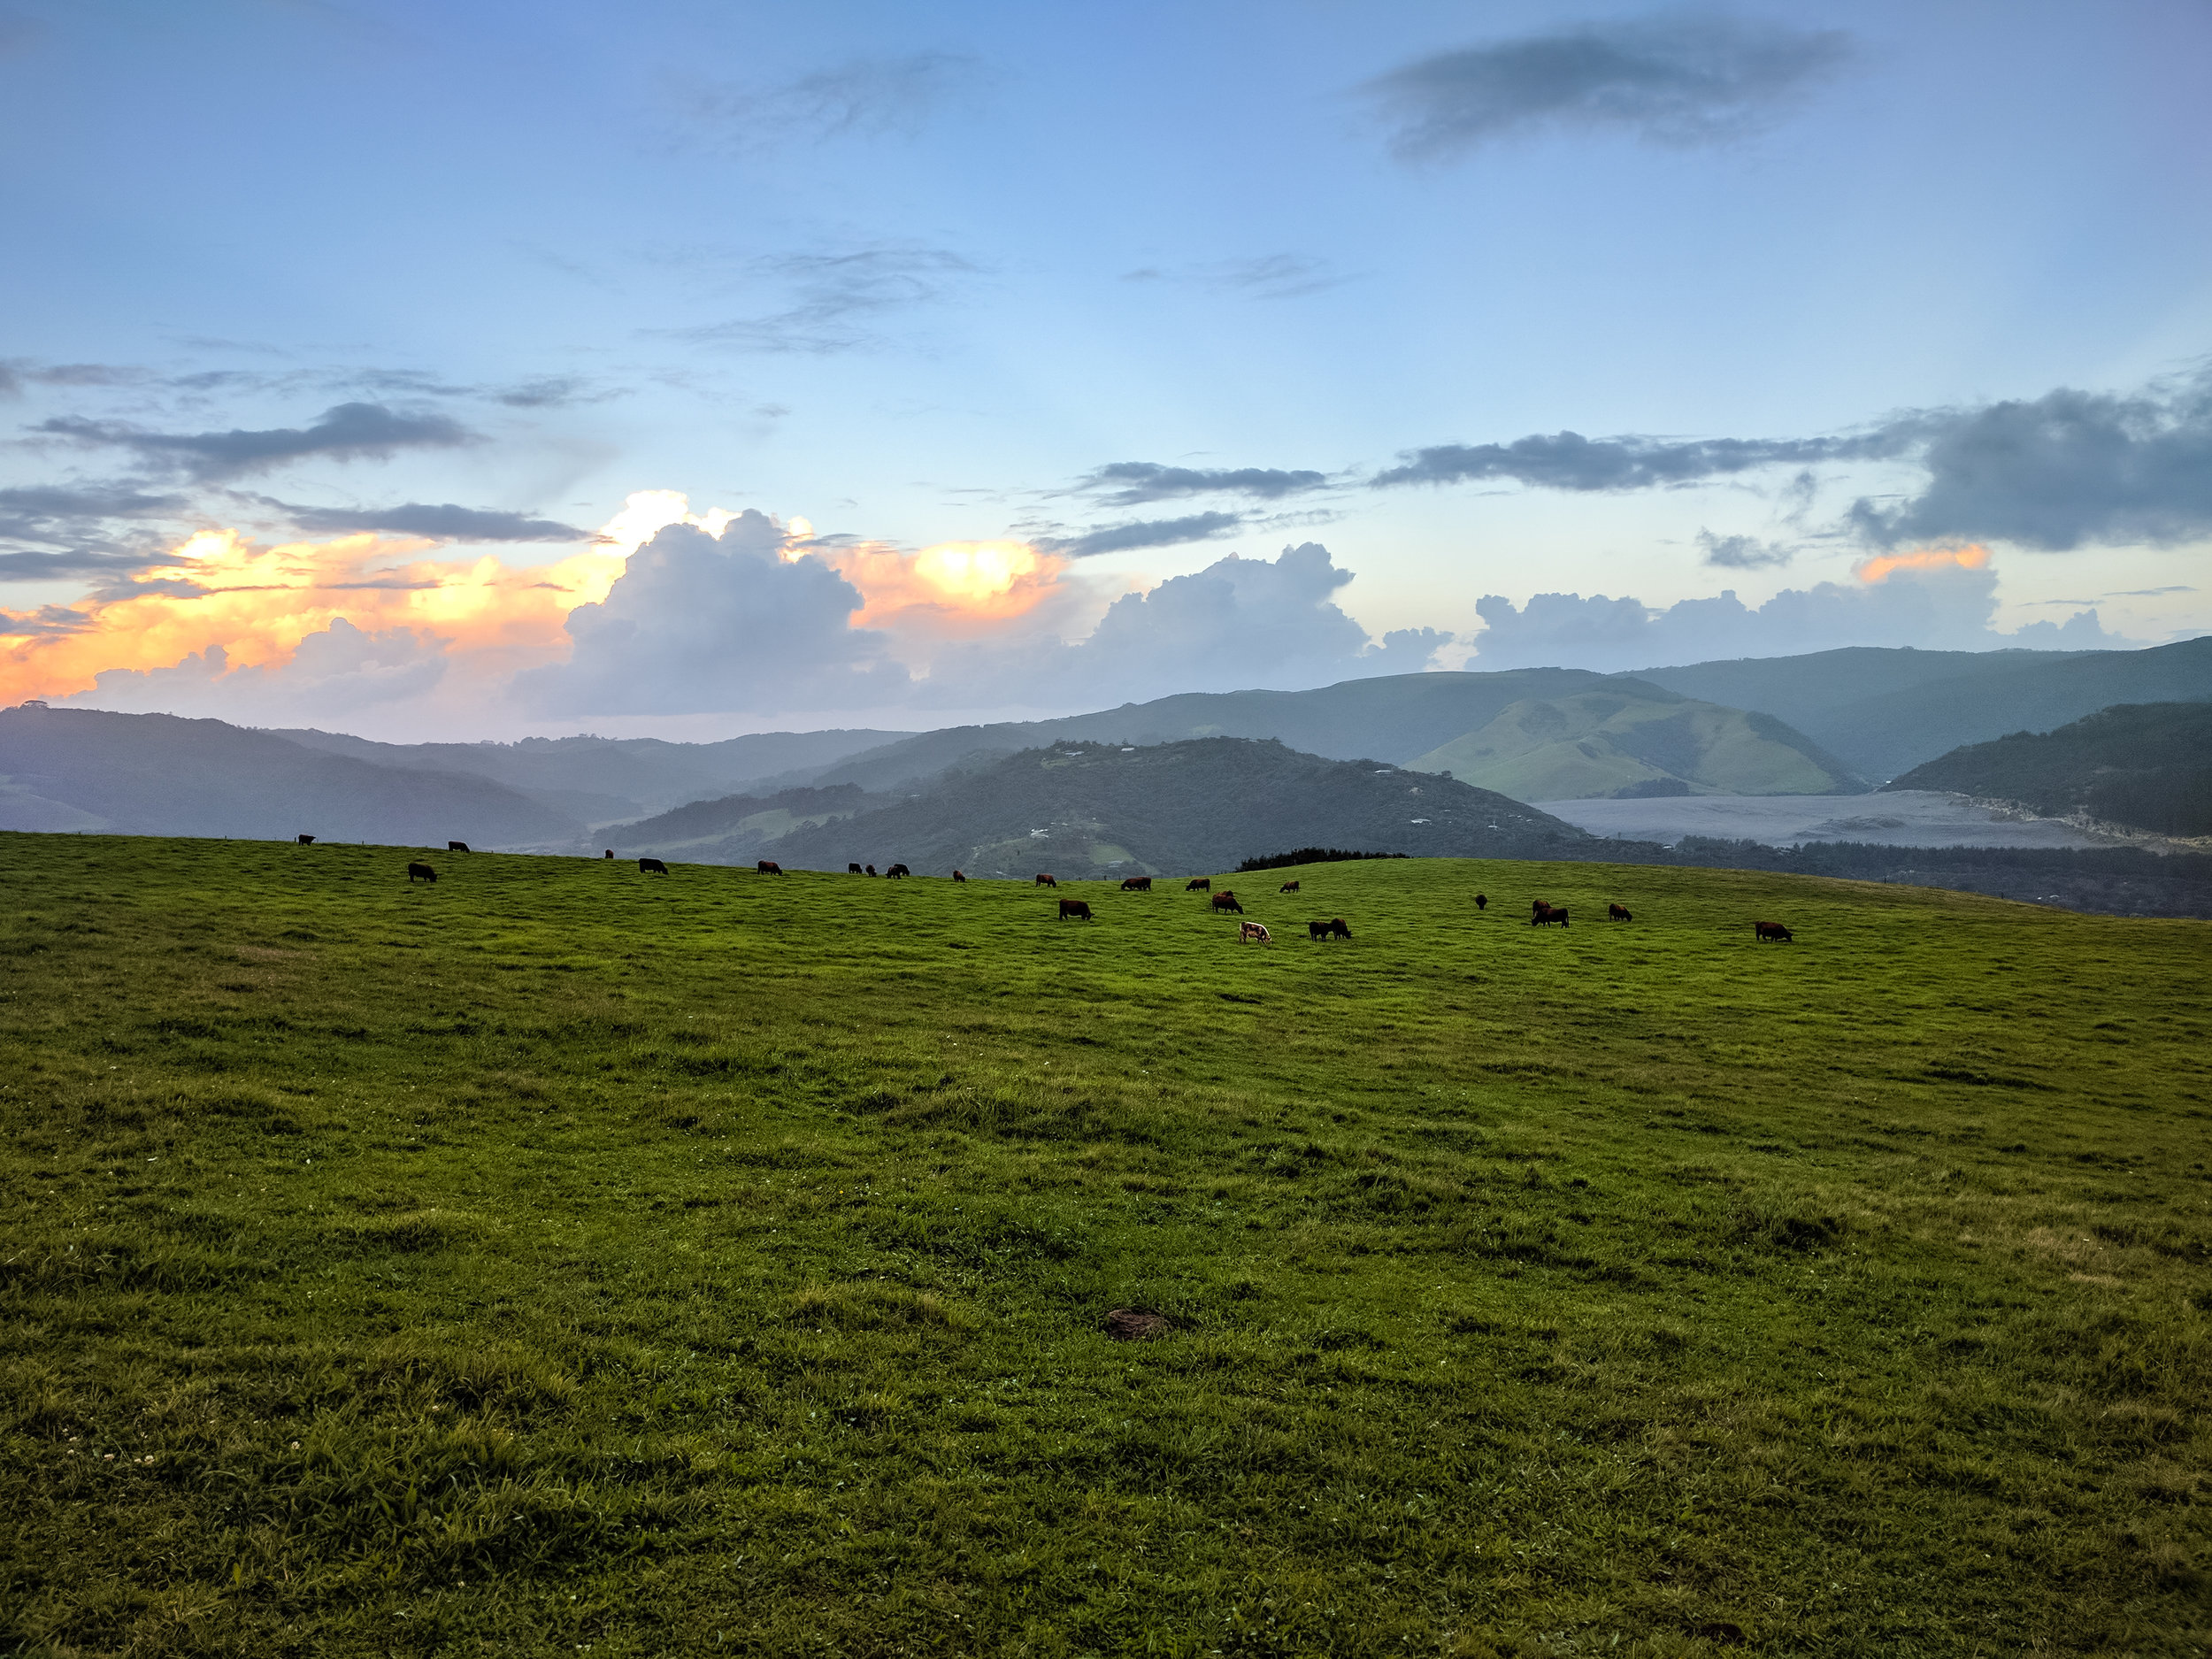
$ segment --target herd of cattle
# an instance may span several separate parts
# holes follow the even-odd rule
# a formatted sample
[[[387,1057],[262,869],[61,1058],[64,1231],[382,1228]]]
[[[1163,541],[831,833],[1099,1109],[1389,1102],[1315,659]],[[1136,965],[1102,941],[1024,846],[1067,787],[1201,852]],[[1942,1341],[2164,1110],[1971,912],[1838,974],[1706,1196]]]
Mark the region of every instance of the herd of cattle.
[[[1233,890],[1212,892],[1210,877],[1187,879],[1184,891],[1209,894],[1210,913],[1244,915],[1243,907]],[[1540,898],[1532,902],[1531,926],[1571,927],[1570,910]],[[1336,937],[1349,941],[1353,934],[1342,918],[1307,922],[1310,940],[1318,942]],[[1755,942],[1794,942],[1790,927],[1779,923],[1758,919],[1753,923]],[[1094,920],[1093,911],[1086,900],[1058,898],[1057,919]],[[1263,924],[1248,920],[1240,924],[1240,942],[1272,943],[1271,935]],[[425,863],[411,862],[407,866],[407,881],[436,882],[435,870]],[[1152,890],[1152,876],[1133,876],[1121,879],[1120,891],[1146,894]],[[636,862],[641,874],[669,875],[666,864],[657,857],[641,856]],[[1612,922],[1632,923],[1633,914],[1618,902],[1608,902],[1608,918]],[[895,863],[881,872],[887,879],[905,879],[913,873],[904,863]],[[757,874],[780,876],[785,873],[778,862],[764,859],[757,862]],[[848,873],[877,877],[876,865],[849,862]],[[1039,872],[1033,878],[1036,887],[1057,887],[1054,875]],[[1280,884],[1279,894],[1299,894],[1302,882],[1294,879]],[[456,841],[448,842],[449,852],[468,853],[468,843]],[[1487,910],[1488,895],[1479,892],[1473,901],[1479,911]],[[315,836],[301,833],[298,844],[312,845]],[[968,879],[956,869],[951,880],[964,884]],[[606,849],[603,858],[613,861],[615,851]]]

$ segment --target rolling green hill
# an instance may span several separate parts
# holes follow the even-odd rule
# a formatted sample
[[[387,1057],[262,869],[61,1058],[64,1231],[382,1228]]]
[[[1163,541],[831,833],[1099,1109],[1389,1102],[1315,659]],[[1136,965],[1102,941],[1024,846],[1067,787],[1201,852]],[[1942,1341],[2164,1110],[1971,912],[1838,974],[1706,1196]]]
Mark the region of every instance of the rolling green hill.
[[[1503,796],[1427,774],[1301,754],[1277,742],[1218,738],[1136,747],[1063,741],[947,777],[921,796],[789,833],[762,850],[787,865],[842,871],[849,862],[908,864],[918,873],[1029,877],[1039,872],[1079,878],[1203,872],[1232,867],[1243,857],[1302,844],[1417,854],[1549,856],[1591,841],[1583,832]]]
[[[693,803],[652,818],[605,829],[602,839],[619,852],[683,858],[688,862],[729,864],[754,862],[767,843],[795,829],[851,815],[877,804],[855,786],[846,785],[820,788],[801,787],[763,795],[737,795]]]
[[[2171,836],[2212,836],[2212,702],[2114,706],[2045,734],[2025,732],[1959,749],[1916,768],[1887,786],[1893,789],[1932,789],[2014,802],[2048,817],[2078,813]]]
[[[1643,671],[1640,677],[1683,694],[1772,715],[1810,737],[1870,780],[1893,779],[1959,746],[1985,741],[2021,729],[2048,731],[2116,703],[2212,699],[2212,636],[2140,650],[2078,653],[1919,651],[1909,649],[1856,648],[1790,657],[1718,662]]]
[[[1087,889],[1097,922],[1056,921],[1052,897],[1011,883],[877,882],[680,865],[664,880],[593,859],[439,856],[435,887],[406,885],[397,849],[0,835],[0,1629],[23,1654],[1062,1654],[2186,1655],[2208,1639],[2208,1323],[2206,925],[2115,921],[1937,892],[1725,872],[1413,860],[1311,866],[1299,896],[1250,895],[1279,943],[1246,947],[1194,896]],[[1351,942],[1292,940],[1307,915],[1346,917]],[[1575,910],[1569,932],[1525,925],[1533,894]],[[1111,1340],[1114,1311],[1151,1315],[1151,1340]],[[1789,922],[1794,944],[1755,945],[1751,918]]]
[[[1412,770],[1439,772],[1525,802],[1701,794],[1747,795],[1851,794],[1869,787],[1845,765],[1770,716],[1702,703],[1649,687],[1640,695],[1623,687],[1513,703],[1486,725],[1407,763]]]
[[[442,771],[403,769],[308,749],[277,736],[213,720],[27,705],[0,710],[0,828],[205,835],[287,840],[302,832],[329,840],[440,846],[455,838],[481,846],[516,849],[569,844],[583,827],[578,821],[515,789],[485,778]]]

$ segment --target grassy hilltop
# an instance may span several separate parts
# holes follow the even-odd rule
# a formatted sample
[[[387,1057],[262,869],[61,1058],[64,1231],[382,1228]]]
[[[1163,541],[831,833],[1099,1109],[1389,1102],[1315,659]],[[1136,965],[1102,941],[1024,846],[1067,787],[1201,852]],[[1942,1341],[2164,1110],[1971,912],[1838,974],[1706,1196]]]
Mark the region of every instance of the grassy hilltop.
[[[2208,1636],[2208,1041],[2206,925],[2093,918],[1924,890],[1690,869],[1393,859],[1233,879],[1278,943],[1247,948],[1194,896],[1078,887],[1099,919],[1064,925],[1032,887],[680,867],[664,881],[600,861],[438,856],[435,887],[406,886],[403,849],[0,835],[4,1248],[0,1248],[0,1628],[22,1654],[1189,1654],[2200,1653]],[[1117,1308],[1164,1316],[1156,1340],[1114,1343],[1099,1328]],[[1536,895],[1575,910],[1571,932],[1525,925]],[[1313,946],[1297,924],[1334,915],[1355,939]],[[1796,944],[1755,945],[1752,918],[1788,922]]]

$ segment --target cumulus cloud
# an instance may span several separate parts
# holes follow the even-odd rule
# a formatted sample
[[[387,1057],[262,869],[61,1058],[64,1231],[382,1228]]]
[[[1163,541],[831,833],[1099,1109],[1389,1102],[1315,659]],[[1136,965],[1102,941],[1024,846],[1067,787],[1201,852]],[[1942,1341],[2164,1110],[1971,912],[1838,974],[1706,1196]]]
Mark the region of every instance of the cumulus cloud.
[[[445,642],[425,632],[403,628],[366,632],[341,617],[303,638],[288,661],[265,664],[233,666],[226,646],[214,643],[169,665],[143,669],[116,668],[97,673],[94,688],[61,701],[70,705],[129,712],[165,712],[262,725],[291,723],[320,717],[342,717],[368,706],[422,695],[434,688],[446,672]]]
[[[543,715],[810,710],[883,705],[901,698],[907,672],[888,657],[885,634],[849,626],[864,602],[857,589],[822,558],[809,552],[787,559],[787,534],[764,514],[749,510],[724,522],[718,537],[699,524],[672,523],[638,549],[601,603],[576,606],[565,625],[573,644],[569,662],[526,672],[514,683],[519,702]]]
[[[1335,565],[1326,547],[1310,542],[1284,549],[1274,561],[1229,555],[1198,572],[1168,579],[1151,589],[1121,595],[1083,640],[1034,639],[1022,642],[981,641],[938,654],[915,700],[943,708],[1004,705],[1071,708],[1147,699],[1177,692],[1300,687],[1370,674],[1413,672],[1452,636],[1429,629],[1399,631],[1371,647],[1364,629],[1336,603],[1335,595],[1354,576]]]
[[[1990,626],[1996,609],[1996,572],[1970,549],[1955,556],[1929,556],[1893,567],[1877,579],[1785,590],[1756,608],[1744,604],[1732,590],[1657,609],[1632,598],[1555,593],[1536,595],[1520,608],[1501,595],[1485,595],[1476,605],[1487,627],[1477,638],[1476,669],[1558,666],[1616,672],[1723,658],[1784,656],[1855,645],[1952,649],[2118,648],[2139,643],[2106,634],[2094,610],[2081,611],[2063,624],[2040,622],[2008,634]]]
[[[265,471],[303,459],[388,458],[403,449],[452,448],[478,441],[476,434],[446,416],[399,413],[380,403],[349,403],[333,406],[308,427],[191,433],[156,433],[129,423],[59,416],[37,424],[31,431],[88,446],[119,448],[132,453],[149,467],[207,481]]]
[[[1192,468],[1140,462],[1122,462],[1101,466],[1078,481],[1075,491],[1097,495],[1106,506],[1132,507],[1161,501],[1210,495],[1229,495],[1271,500],[1326,488],[1331,480],[1317,471],[1257,468],[1213,469]]]
[[[1113,552],[1183,544],[1231,534],[1244,523],[1241,514],[1211,511],[1171,519],[1136,521],[1104,526],[1069,537],[1041,539],[1037,544],[1044,551],[1077,558]]]
[[[1772,22],[1682,15],[1640,20],[1586,24],[1425,57],[1371,81],[1363,89],[1393,127],[1393,148],[1402,159],[1417,162],[1452,158],[1517,133],[1546,129],[1621,130],[1650,142],[1678,147],[1723,142],[1757,129],[1789,108],[1850,56],[1849,38],[1839,31],[1802,29]]]
[[[285,511],[296,526],[311,534],[382,533],[429,539],[477,542],[569,542],[592,540],[594,532],[522,513],[472,509],[452,504],[404,503],[383,509],[321,509],[272,502]]]

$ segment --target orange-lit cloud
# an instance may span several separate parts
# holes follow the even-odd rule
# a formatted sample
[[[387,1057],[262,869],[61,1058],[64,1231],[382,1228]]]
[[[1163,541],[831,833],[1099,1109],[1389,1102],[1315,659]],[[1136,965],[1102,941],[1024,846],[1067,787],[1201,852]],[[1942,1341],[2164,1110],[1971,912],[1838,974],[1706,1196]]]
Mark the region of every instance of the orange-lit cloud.
[[[956,637],[981,633],[1026,614],[1054,595],[1067,561],[1019,541],[942,541],[912,554],[874,542],[806,549],[857,588],[864,603],[852,617],[855,628],[902,627]]]
[[[1955,549],[1933,549],[1872,557],[1855,566],[1854,573],[1860,581],[1869,585],[1878,584],[1898,570],[1919,571],[1955,567],[1976,571],[1987,565],[1991,557],[1985,547],[1975,544]]]
[[[341,616],[363,631],[419,630],[457,650],[520,664],[557,654],[567,643],[560,625],[574,605],[603,598],[626,558],[618,546],[594,547],[550,565],[516,568],[488,556],[465,563],[418,557],[430,543],[368,534],[261,548],[225,529],[200,533],[126,587],[32,616],[0,611],[0,702],[83,692],[103,670],[166,667],[211,646],[222,645],[233,667],[266,666],[288,661],[304,636],[323,631]]]

